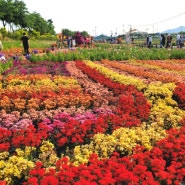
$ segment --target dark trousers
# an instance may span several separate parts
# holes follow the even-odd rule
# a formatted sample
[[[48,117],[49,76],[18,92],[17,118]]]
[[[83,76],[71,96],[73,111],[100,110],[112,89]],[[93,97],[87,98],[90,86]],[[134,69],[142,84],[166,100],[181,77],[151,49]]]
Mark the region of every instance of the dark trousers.
[[[23,45],[25,54],[29,54],[29,46],[27,45]]]

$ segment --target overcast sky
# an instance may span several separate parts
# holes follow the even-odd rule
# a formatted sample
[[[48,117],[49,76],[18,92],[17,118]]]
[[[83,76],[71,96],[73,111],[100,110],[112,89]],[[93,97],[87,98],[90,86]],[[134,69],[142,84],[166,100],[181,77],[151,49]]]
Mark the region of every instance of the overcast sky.
[[[53,20],[53,24],[57,33],[60,33],[62,29],[68,29],[72,31],[86,31],[92,35],[98,35],[103,34],[107,35],[116,34],[121,34],[125,32],[128,32],[130,28],[135,29],[139,31],[146,31],[151,33],[156,32],[161,32],[171,28],[176,28],[180,26],[185,26],[185,11],[184,0],[169,1],[169,0],[103,0],[21,0],[25,2],[27,8],[30,13],[36,12],[40,14],[45,20],[51,19]]]

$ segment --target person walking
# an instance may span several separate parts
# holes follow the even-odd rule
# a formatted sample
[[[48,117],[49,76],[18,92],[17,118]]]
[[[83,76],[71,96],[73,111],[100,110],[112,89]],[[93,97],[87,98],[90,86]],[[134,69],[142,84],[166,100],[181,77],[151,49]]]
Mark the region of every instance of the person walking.
[[[29,38],[24,31],[22,38],[21,36],[21,40],[23,45],[24,53],[25,55],[29,55]]]
[[[67,46],[70,50],[71,46],[71,36],[67,36]]]

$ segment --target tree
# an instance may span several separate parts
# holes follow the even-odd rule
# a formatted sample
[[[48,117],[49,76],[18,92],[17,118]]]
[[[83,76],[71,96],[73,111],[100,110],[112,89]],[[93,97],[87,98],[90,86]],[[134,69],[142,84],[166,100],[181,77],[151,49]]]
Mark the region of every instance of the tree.
[[[82,30],[81,35],[83,35],[85,37],[91,36],[87,33],[89,32],[83,31]]]
[[[3,24],[3,28],[4,26],[5,28],[8,23],[10,27],[10,31],[14,31],[13,28],[14,24],[15,26],[19,26],[24,19],[25,12],[27,12],[26,4],[21,1],[17,0],[0,0],[0,7],[1,11],[0,16],[0,20],[1,20]]]
[[[0,8],[1,12],[0,16],[1,22],[2,20],[3,27],[6,27],[7,23],[11,23],[13,19],[14,9],[15,7],[13,6],[13,2],[14,1],[10,0],[5,1],[7,0],[1,0],[0,3]]]
[[[63,35],[66,36],[73,36],[74,34],[75,33],[68,29],[63,29],[62,32]]]
[[[32,22],[31,21],[32,25],[32,29],[36,30],[36,31],[40,32],[41,36],[42,35],[46,33],[55,33],[54,31],[54,27],[52,23],[52,21],[51,19],[48,23],[44,18],[40,17],[42,16],[38,13],[35,12],[31,14]]]
[[[48,19],[50,20],[47,20],[47,26],[48,24],[47,29],[48,27],[47,33],[51,33],[49,34],[54,35],[55,33],[52,19]]]
[[[34,13],[28,13],[25,15],[25,19],[22,25],[22,28],[28,29],[30,33],[33,29],[34,30],[38,32],[40,32],[41,35],[48,33],[52,35],[56,34],[55,33],[53,23],[53,22],[50,18],[47,22],[46,20],[42,18],[40,14],[36,12],[32,12]]]
[[[28,11],[26,7],[26,4],[24,2],[17,0],[15,0],[14,4],[15,10],[14,8],[14,13],[13,17],[14,17],[13,23],[14,25],[22,27],[25,23],[26,12],[27,14],[28,12]]]
[[[35,30],[41,34],[49,33],[51,34],[55,34],[53,23],[54,22],[50,19],[46,21],[40,14],[36,12],[32,13],[29,13],[26,6],[24,2],[20,0],[0,0],[0,8],[1,10],[0,15],[0,19],[2,22],[4,29],[8,24],[10,28],[10,31],[14,32],[14,27],[15,27],[19,29],[26,29],[30,31],[33,30]]]

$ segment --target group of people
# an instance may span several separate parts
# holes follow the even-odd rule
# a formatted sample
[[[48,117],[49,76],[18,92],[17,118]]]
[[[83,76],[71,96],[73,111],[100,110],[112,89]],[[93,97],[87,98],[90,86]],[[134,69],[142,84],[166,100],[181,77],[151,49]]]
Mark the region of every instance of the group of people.
[[[71,48],[73,48],[79,45],[79,43],[75,38],[75,36],[66,36],[64,39],[62,35],[59,35],[59,37],[56,44],[58,49],[59,49],[66,46],[66,47],[70,49]],[[25,57],[26,55],[27,57],[30,53],[29,48],[30,50],[30,40],[27,34],[26,33],[25,31],[20,38],[21,42],[21,46],[23,47]],[[84,46],[86,46],[90,47],[94,45],[94,41],[92,36],[90,37],[85,37],[83,38],[83,42]],[[3,50],[3,45],[0,39],[0,51]]]
[[[170,34],[167,35],[167,39],[164,34],[161,34],[160,37],[160,48],[165,48],[163,47],[167,48],[171,48],[172,46],[172,35]]]
[[[63,47],[67,46],[67,48],[70,48],[68,49],[76,47],[76,42],[74,37],[72,36],[68,36],[65,38],[63,38],[60,34],[59,37],[57,41],[56,40],[57,46],[58,49],[62,49]]]
[[[66,41],[67,39],[67,46],[69,49],[75,47],[76,46],[76,42],[74,37],[72,36],[67,36]]]
[[[168,48],[172,47],[172,35],[170,34],[167,35],[167,37],[166,39],[164,34],[161,34],[160,41],[160,47],[163,47]],[[176,44],[177,48],[182,48],[184,45],[184,36],[179,34],[177,34],[176,37]],[[166,42],[166,47],[165,44],[165,40]]]
[[[172,35],[170,34],[168,34],[166,38],[164,34],[161,34],[160,37],[160,48],[171,48],[172,46]],[[22,44],[24,51],[24,55],[29,55],[29,38],[26,34],[25,32],[24,32],[21,38]],[[67,46],[68,48],[72,48],[76,46],[77,43],[76,42],[75,38],[71,36],[67,36],[66,38]],[[176,44],[177,48],[182,48],[184,45],[184,40],[185,40],[183,35],[177,34],[176,39]],[[64,46],[64,40],[60,34],[58,41],[57,39],[57,45],[58,49],[59,49]],[[152,36],[148,34],[146,42],[148,48],[151,48],[152,44]],[[92,38],[86,38],[85,41],[85,43],[91,45],[93,40]],[[3,49],[3,45],[1,41],[0,42],[0,50],[2,50]]]
[[[59,37],[57,41],[56,42],[57,44],[57,48],[60,49],[64,47],[64,48],[66,47],[70,49],[75,47],[78,46],[83,47],[81,46],[88,47],[92,47],[94,45],[94,41],[92,36],[84,37],[80,36],[82,35],[78,36],[79,35],[75,36],[65,36],[59,35]]]
[[[160,37],[160,48],[171,48],[172,46],[172,36],[173,35],[169,34],[167,36],[166,38],[164,34],[161,34]],[[184,45],[184,36],[179,34],[177,34],[176,39],[176,44],[177,48],[182,48]],[[147,37],[146,43],[148,48],[151,48],[152,42],[152,36],[150,35],[148,36]]]
[[[65,39],[60,35],[59,34],[59,39],[56,41],[57,45],[57,47],[58,49],[62,49],[66,44],[67,46],[68,48],[72,48],[76,46],[76,45],[75,41],[73,37],[67,36],[67,38]],[[66,43],[65,42],[66,40]]]

